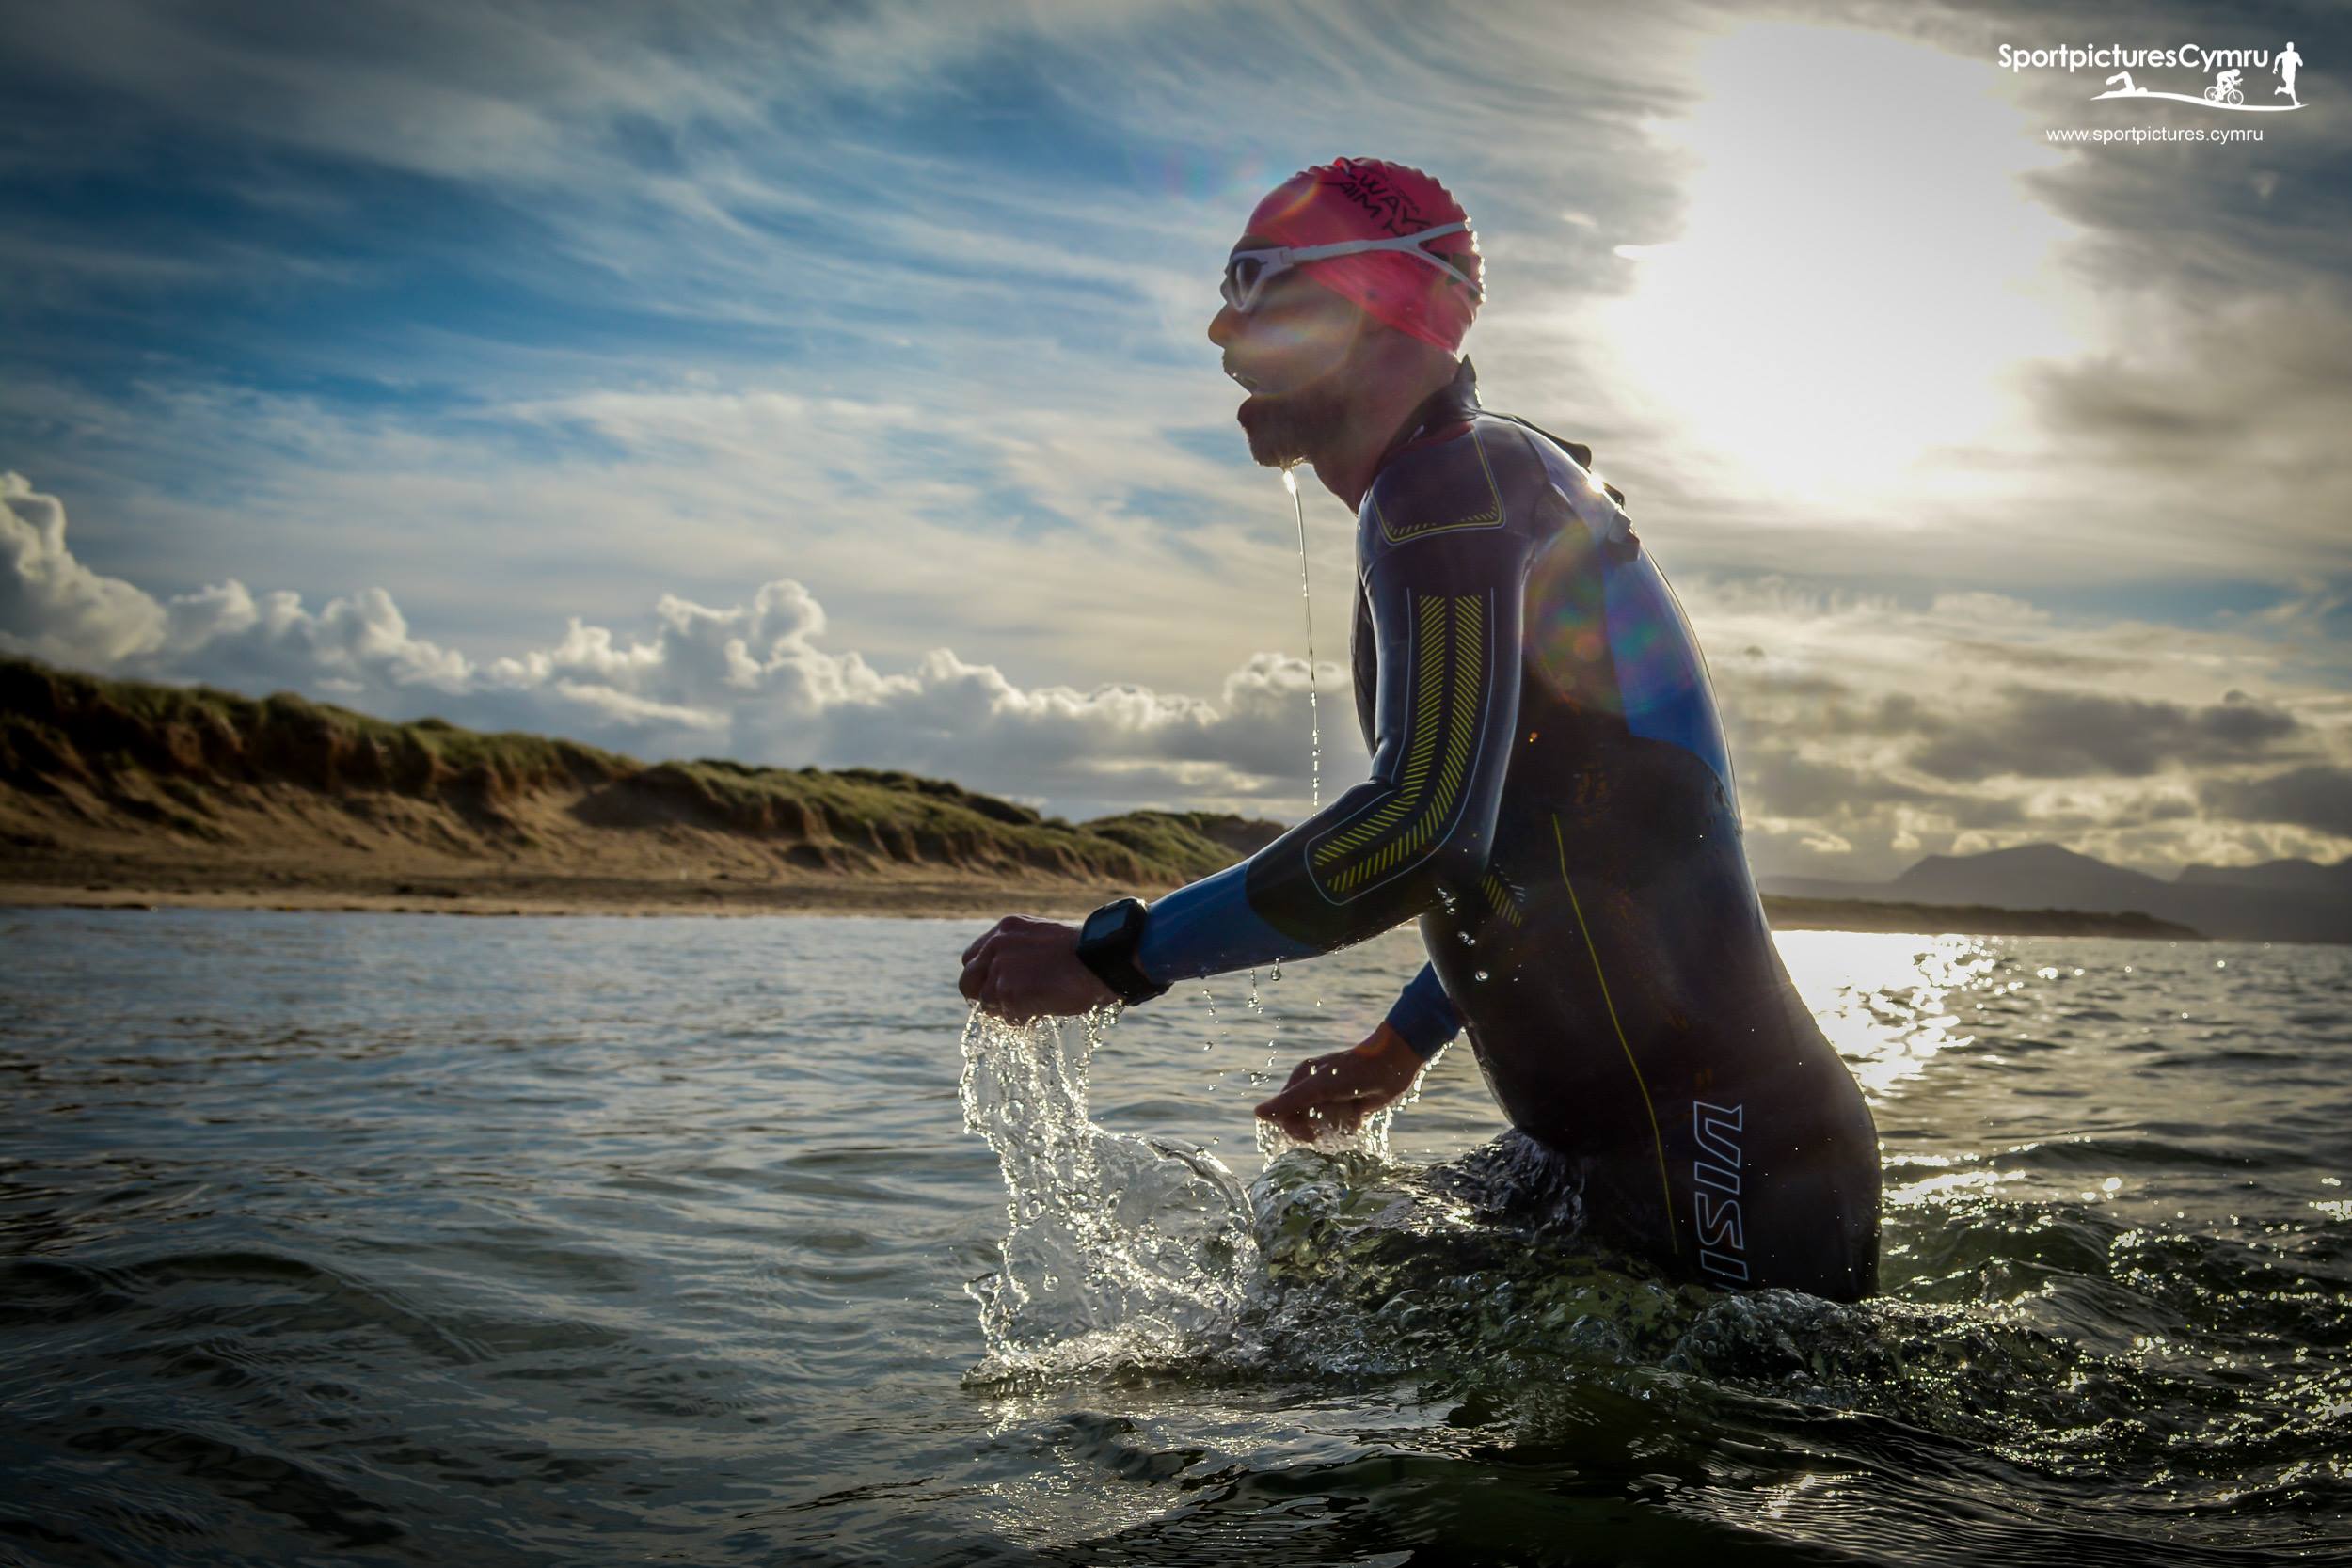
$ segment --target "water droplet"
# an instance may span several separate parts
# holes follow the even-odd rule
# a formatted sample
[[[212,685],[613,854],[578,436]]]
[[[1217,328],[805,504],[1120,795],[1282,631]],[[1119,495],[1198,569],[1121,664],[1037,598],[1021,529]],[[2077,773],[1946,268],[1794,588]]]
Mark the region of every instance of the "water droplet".
[[[1488,971],[1481,969],[1474,972],[1474,976],[1476,980],[1483,982],[1489,978]]]

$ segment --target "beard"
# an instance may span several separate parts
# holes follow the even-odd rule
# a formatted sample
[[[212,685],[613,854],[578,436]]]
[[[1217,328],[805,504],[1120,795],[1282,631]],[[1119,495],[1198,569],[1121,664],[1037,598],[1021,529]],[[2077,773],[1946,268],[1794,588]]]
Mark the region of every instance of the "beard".
[[[1348,427],[1353,417],[1343,391],[1347,382],[1343,364],[1300,386],[1279,393],[1252,393],[1235,412],[1247,436],[1253,460],[1263,467],[1286,467],[1299,462],[1309,462],[1331,448]]]

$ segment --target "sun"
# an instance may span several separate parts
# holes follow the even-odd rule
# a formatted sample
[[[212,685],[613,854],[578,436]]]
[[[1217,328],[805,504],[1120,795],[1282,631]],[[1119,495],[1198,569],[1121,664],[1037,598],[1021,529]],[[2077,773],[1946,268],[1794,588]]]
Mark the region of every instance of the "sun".
[[[1680,234],[1616,250],[1638,269],[1632,291],[1597,308],[1598,328],[1624,392],[1749,484],[1780,494],[1865,505],[1969,481],[1947,450],[1979,445],[2024,418],[2009,372],[2027,359],[2064,354],[2076,343],[2054,255],[2074,230],[2032,197],[2024,178],[2058,162],[1990,66],[1886,36],[1791,24],[1756,24],[1724,35],[1693,55],[1699,92],[1687,117],[1648,126],[1688,172]]]

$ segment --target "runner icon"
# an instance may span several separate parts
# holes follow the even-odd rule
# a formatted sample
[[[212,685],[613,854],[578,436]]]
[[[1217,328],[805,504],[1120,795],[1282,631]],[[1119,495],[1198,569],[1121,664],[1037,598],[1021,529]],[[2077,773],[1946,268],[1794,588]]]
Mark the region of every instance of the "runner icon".
[[[2276,71],[2283,79],[2282,85],[2274,88],[2274,96],[2282,93],[2289,97],[2292,104],[2297,107],[2302,106],[2295,88],[2295,76],[2303,60],[2291,40],[2277,57]]]

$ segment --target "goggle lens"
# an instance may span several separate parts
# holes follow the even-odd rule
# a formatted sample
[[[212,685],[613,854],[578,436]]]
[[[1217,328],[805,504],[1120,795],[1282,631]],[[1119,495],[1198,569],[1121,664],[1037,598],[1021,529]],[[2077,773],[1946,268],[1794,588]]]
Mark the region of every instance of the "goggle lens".
[[[1259,290],[1269,274],[1264,258],[1245,254],[1228,262],[1221,289],[1222,297],[1238,311],[1246,313],[1251,309]]]

